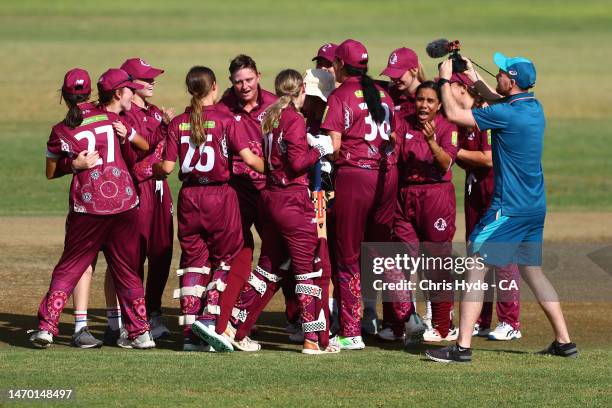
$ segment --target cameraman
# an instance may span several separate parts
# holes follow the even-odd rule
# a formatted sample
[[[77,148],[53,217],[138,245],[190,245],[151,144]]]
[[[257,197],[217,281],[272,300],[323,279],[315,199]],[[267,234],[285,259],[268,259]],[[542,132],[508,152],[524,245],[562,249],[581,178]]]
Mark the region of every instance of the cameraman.
[[[489,265],[503,265],[513,262],[517,262],[522,277],[535,294],[555,333],[555,340],[541,353],[564,357],[578,357],[577,346],[571,342],[557,293],[542,271],[542,239],[546,209],[544,183],[541,162],[545,121],[543,108],[530,90],[536,83],[536,71],[532,61],[522,57],[508,58],[497,52],[493,59],[498,68],[496,92],[505,97],[503,101],[492,106],[470,110],[461,108],[454,99],[450,86],[452,71],[452,60],[443,61],[439,69],[440,84],[444,109],[449,120],[460,126],[475,127],[482,131],[491,129],[495,186],[491,206],[470,236],[470,256],[486,259]],[[456,343],[448,347],[426,351],[426,357],[439,362],[470,362],[472,355],[471,349],[472,331],[482,309],[482,290],[474,293],[464,293],[461,303],[459,336]],[[486,268],[468,270],[466,278],[469,282],[483,281],[487,272]]]

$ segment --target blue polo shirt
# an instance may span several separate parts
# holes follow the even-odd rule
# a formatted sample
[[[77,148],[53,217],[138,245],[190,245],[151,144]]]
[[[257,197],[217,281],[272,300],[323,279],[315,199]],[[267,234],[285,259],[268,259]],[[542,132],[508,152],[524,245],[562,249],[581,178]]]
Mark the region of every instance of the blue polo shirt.
[[[491,204],[491,208],[501,209],[502,215],[515,216],[530,216],[546,214],[546,203],[543,174],[541,162],[545,124],[545,118],[541,104],[537,101],[532,93],[522,93],[508,97],[504,102],[487,107],[471,110],[479,130],[491,130],[493,163],[495,187]]]

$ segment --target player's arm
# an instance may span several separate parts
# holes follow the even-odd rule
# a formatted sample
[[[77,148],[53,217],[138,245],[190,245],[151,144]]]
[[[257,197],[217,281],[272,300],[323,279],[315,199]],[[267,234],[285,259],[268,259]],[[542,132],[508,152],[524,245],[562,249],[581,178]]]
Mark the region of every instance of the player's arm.
[[[448,120],[462,127],[475,127],[476,123],[471,111],[471,110],[460,107],[453,96],[450,85],[448,81],[452,74],[452,60],[448,59],[441,64],[439,70],[439,78],[447,80],[441,85],[442,102],[446,116],[447,116]]]
[[[263,159],[255,154],[248,148],[244,148],[239,151],[239,155],[247,166],[256,171],[260,173],[264,173],[265,169]]]
[[[342,134],[340,132],[334,131],[328,131],[328,135],[331,139],[332,141],[333,153],[331,156],[331,160],[334,161],[338,158],[341,145]]]
[[[492,155],[491,151],[472,151],[463,149],[459,149],[457,155],[457,160],[460,161],[463,165],[467,165],[475,167],[492,167],[493,164],[492,159]]]

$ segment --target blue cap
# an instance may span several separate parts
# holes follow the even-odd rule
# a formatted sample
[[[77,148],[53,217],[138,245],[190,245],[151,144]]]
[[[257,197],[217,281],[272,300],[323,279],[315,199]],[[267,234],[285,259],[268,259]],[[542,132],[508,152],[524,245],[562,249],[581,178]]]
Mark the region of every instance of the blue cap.
[[[503,71],[507,73],[509,77],[515,80],[518,86],[522,89],[528,89],[534,86],[536,81],[536,70],[534,64],[529,59],[521,57],[515,57],[509,58],[499,52],[495,52],[493,59],[494,63]]]

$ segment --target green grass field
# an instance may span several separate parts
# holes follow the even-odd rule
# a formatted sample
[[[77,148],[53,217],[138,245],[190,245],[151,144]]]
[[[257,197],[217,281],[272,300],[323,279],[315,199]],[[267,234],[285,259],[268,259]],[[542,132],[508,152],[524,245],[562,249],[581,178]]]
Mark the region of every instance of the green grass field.
[[[167,71],[159,78],[154,103],[179,110],[189,102],[183,84],[185,72],[196,63],[212,67],[221,86],[227,86],[227,65],[232,57],[242,52],[254,57],[263,75],[263,86],[270,90],[275,74],[283,68],[307,69],[320,44],[352,37],[365,43],[370,53],[370,75],[377,77],[392,49],[405,45],[417,50],[431,78],[437,62],[424,55],[425,44],[437,38],[461,39],[464,53],[492,71],[491,57],[494,51],[531,57],[539,70],[536,94],[544,104],[548,122],[543,163],[550,211],[602,212],[601,222],[610,224],[612,209],[612,81],[608,80],[612,57],[612,8],[606,0],[489,2],[483,1],[416,1],[316,0],[306,3],[257,0],[231,2],[138,0],[127,2],[6,0],[0,3],[0,158],[0,216],[24,216],[19,230],[3,230],[0,295],[0,388],[76,388],[76,404],[83,406],[404,406],[408,405],[447,406],[608,406],[612,398],[612,357],[610,304],[576,304],[566,309],[569,325],[582,350],[581,358],[573,362],[530,355],[552,339],[543,317],[531,303],[523,309],[524,340],[510,344],[476,341],[476,361],[467,367],[433,365],[396,347],[370,342],[367,350],[318,359],[303,358],[281,333],[280,299],[265,315],[261,334],[265,350],[256,354],[210,355],[180,353],[176,324],[173,339],[156,351],[140,352],[111,349],[84,351],[67,348],[71,317],[64,314],[60,344],[47,351],[27,349],[25,329],[34,328],[36,307],[48,283],[51,269],[61,253],[62,228],[53,235],[39,235],[35,245],[25,244],[19,239],[27,230],[37,231],[38,216],[66,214],[68,178],[48,182],[44,177],[44,148],[51,126],[63,117],[65,106],[58,104],[61,81],[65,71],[77,65],[88,69],[94,79],[107,68],[119,66],[126,58],[139,56]],[[103,306],[98,275],[90,310]],[[177,314],[177,304],[166,298],[170,314]],[[93,329],[102,330],[103,318],[99,312]],[[454,182],[461,187],[464,175],[458,168]],[[0,399],[0,406],[13,405]],[[175,198],[178,185],[173,177]],[[171,277],[168,290],[176,285]]]

